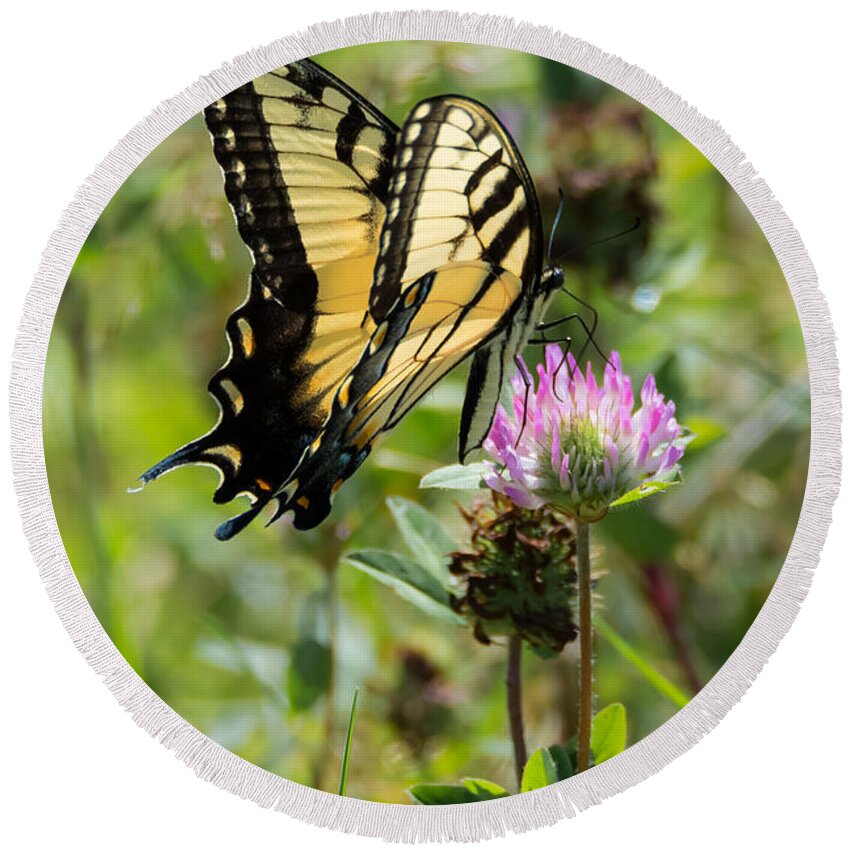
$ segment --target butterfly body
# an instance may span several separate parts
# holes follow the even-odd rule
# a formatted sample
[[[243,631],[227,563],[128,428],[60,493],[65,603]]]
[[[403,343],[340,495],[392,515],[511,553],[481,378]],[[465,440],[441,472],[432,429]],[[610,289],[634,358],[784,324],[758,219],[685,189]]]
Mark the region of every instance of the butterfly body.
[[[473,358],[461,422],[460,457],[479,447],[489,429],[507,370],[530,337],[562,281],[559,269],[542,269],[542,232],[536,192],[516,146],[493,113],[477,101],[450,94],[417,103],[399,129],[353,90],[308,59],[259,77],[208,107],[205,116],[237,226],[254,259],[248,297],[226,323],[231,355],[209,386],[222,411],[216,427],[144,473],[145,482],[185,463],[210,463],[219,469],[222,479],[213,499],[220,503],[246,493],[253,503],[249,510],[218,527],[217,536],[227,540],[275,499],[278,515],[290,510],[296,528],[311,528],[327,517],[334,492],[358,469],[382,434],[394,427],[439,379],[469,356]]]

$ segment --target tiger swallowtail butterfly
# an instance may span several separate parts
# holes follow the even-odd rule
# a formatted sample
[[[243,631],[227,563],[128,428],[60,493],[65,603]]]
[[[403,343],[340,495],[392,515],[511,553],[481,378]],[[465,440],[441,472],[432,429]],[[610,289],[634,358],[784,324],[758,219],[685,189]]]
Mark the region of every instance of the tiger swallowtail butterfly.
[[[272,520],[291,510],[296,529],[314,528],[329,514],[334,493],[360,466],[381,434],[393,428],[439,379],[472,355],[467,392],[460,419],[460,460],[481,445],[492,423],[503,380],[564,281],[560,268],[543,268],[541,215],[534,186],[516,145],[494,114],[479,102],[455,95],[432,97],[414,106],[401,129],[339,79],[314,62],[303,59],[249,82],[205,108],[205,118],[239,232],[253,257],[248,296],[226,322],[231,355],[208,384],[221,408],[219,421],[210,432],[179,449],[140,476],[145,483],[183,464],[212,464],[222,476],[213,501],[222,504],[247,493],[251,508],[218,526],[216,537],[229,540],[274,500],[278,504]]]

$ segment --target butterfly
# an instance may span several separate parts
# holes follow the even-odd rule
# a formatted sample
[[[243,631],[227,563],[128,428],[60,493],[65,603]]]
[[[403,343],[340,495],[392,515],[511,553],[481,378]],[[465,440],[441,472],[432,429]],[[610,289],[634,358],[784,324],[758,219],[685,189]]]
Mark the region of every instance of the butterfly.
[[[219,540],[232,538],[274,500],[278,504],[270,522],[290,510],[297,529],[315,528],[329,513],[334,494],[364,461],[379,438],[398,423],[432,386],[462,361],[472,359],[460,421],[459,454],[461,461],[482,444],[492,424],[503,381],[564,282],[560,268],[543,266],[541,213],[531,177],[508,131],[485,105],[458,95],[431,97],[415,105],[400,128],[337,77],[309,59],[267,73],[209,105],[204,113],[237,227],[253,258],[248,296],[225,323],[231,354],[208,384],[222,411],[213,430],[174,452],[140,476],[144,484],[183,464],[210,464],[221,472],[214,501],[221,504],[246,493],[253,504],[215,530]]]

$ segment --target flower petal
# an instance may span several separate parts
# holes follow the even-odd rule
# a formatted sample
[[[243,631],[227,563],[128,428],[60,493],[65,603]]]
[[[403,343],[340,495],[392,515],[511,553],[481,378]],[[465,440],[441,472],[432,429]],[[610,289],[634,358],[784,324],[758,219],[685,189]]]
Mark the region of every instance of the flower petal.
[[[552,499],[576,517],[598,519],[606,514],[608,506],[636,487],[670,475],[683,455],[683,447],[674,443],[683,431],[675,418],[676,406],[658,391],[653,373],[646,376],[640,391],[641,408],[634,410],[635,401],[631,380],[623,371],[620,355],[612,350],[604,368],[600,385],[590,362],[582,372],[571,352],[553,343],[544,349],[544,362],[531,374],[522,360],[511,382],[513,394],[508,411],[500,405],[483,449],[499,464],[492,466],[484,477],[485,483],[523,507],[539,507]]]

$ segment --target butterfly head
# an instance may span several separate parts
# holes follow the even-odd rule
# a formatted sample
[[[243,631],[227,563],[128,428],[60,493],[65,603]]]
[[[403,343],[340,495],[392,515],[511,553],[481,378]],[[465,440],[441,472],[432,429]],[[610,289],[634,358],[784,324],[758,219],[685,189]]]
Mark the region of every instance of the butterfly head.
[[[562,288],[564,284],[564,274],[563,269],[559,266],[548,266],[542,270],[540,281],[540,287],[546,293],[552,293]]]

